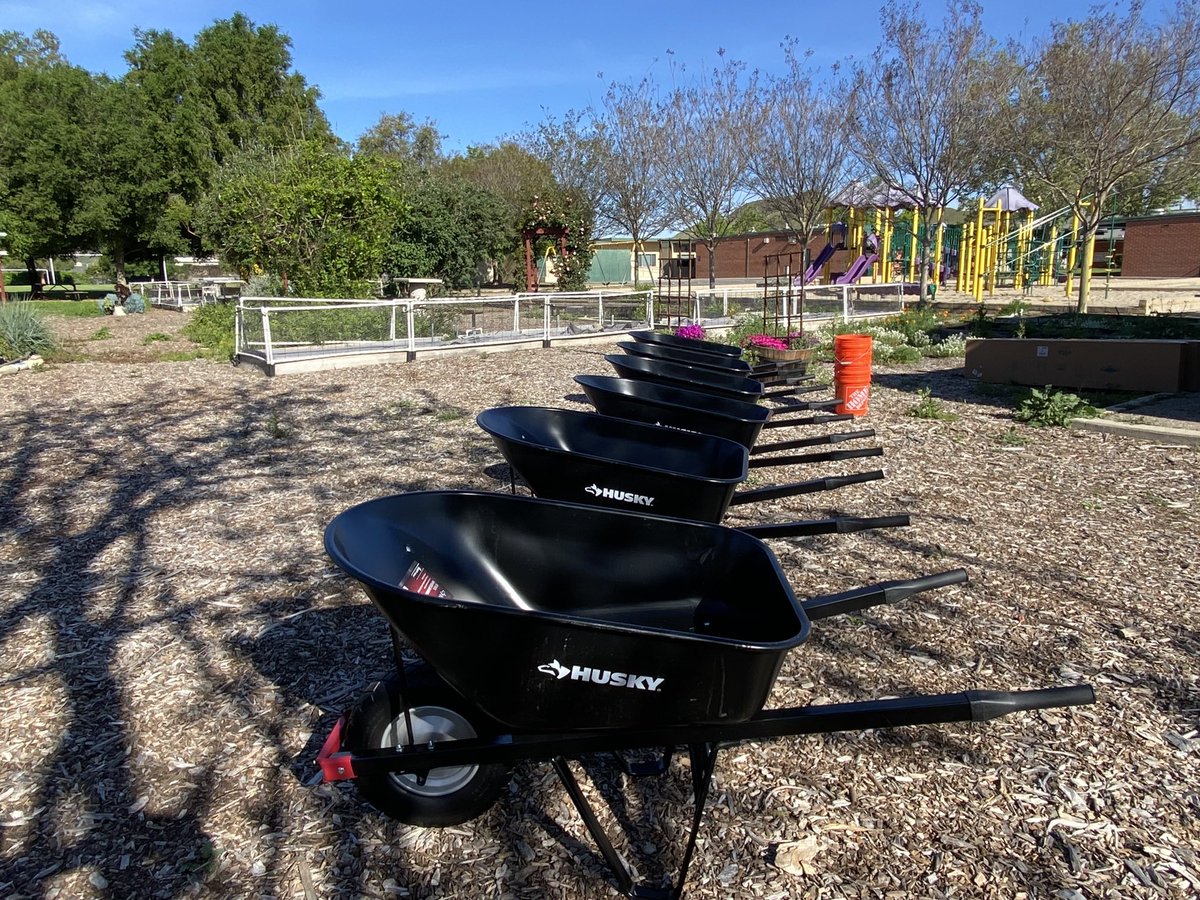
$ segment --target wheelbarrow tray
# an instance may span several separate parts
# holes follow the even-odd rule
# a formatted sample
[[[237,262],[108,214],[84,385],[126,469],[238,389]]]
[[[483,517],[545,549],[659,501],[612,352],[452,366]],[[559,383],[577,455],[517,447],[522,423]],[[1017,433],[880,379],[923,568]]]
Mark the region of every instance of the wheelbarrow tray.
[[[722,438],[684,432],[583,411],[517,406],[490,409],[476,416],[478,425],[491,436],[508,463],[525,480],[538,497],[626,510],[635,509],[661,515],[717,523],[726,514],[737,487],[748,475],[748,452],[741,444]]]
[[[679,363],[715,371],[755,378],[768,377],[803,376],[807,369],[807,360],[785,361],[770,361],[754,365],[743,359],[683,349],[661,344],[638,341],[620,341],[617,346],[626,354]]]
[[[745,721],[762,709],[786,653],[806,640],[811,625],[768,546],[748,534],[720,526],[493,493],[433,491],[383,497],[354,506],[337,516],[325,530],[325,548],[336,564],[359,582],[390,623],[462,696],[492,718],[514,729],[611,729]]]
[[[607,376],[579,375],[573,378],[599,413],[605,415],[729,439],[749,449],[753,448],[763,428],[781,425],[811,423],[811,418],[793,422],[782,419],[769,422],[778,411],[750,402],[722,397],[654,381]],[[851,416],[828,416],[819,421],[846,421]]]
[[[675,362],[726,373],[752,377],[752,367],[750,363],[740,358],[684,349],[669,345],[638,341],[621,341],[616,345],[624,352],[630,355]]]
[[[740,358],[743,354],[741,348],[729,344],[684,338],[668,333],[649,330],[630,331],[629,335],[636,341],[683,349],[692,352],[702,352],[717,356],[724,356],[734,358]]]
[[[607,354],[605,358],[619,376],[639,380],[646,380],[736,400],[753,403],[764,397],[765,387],[761,381],[743,376],[724,374],[679,363],[628,355]]]

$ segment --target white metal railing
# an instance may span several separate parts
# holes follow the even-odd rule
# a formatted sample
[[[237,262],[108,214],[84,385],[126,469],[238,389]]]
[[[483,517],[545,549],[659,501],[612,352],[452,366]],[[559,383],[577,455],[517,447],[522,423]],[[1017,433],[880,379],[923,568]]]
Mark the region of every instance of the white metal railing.
[[[458,347],[559,341],[654,327],[665,307],[673,320],[678,316],[679,297],[656,298],[651,291],[595,291],[572,293],[543,293],[432,299],[397,298],[387,300],[239,297],[235,316],[235,354],[240,358],[257,361],[266,366],[326,357],[423,351]],[[892,314],[903,309],[903,285],[814,285],[806,288],[804,321],[820,321]],[[762,290],[718,289],[689,297],[690,321],[710,327],[733,325],[738,315],[762,309]],[[791,305],[791,316],[800,314],[798,289],[781,298]]]
[[[645,291],[601,291],[572,293],[546,293],[430,299],[399,298],[384,300],[239,297],[235,318],[235,353],[240,357],[260,360],[268,366],[287,360],[365,353],[407,352],[467,345],[556,339],[645,327],[652,313],[652,293]]]

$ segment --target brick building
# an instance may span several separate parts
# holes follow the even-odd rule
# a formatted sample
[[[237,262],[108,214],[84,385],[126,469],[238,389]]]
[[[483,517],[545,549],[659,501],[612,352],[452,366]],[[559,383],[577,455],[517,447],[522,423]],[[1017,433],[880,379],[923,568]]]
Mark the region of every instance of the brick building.
[[[762,232],[731,236],[718,241],[715,254],[716,262],[715,277],[721,279],[761,280],[767,270],[773,276],[777,267],[788,265],[786,260],[768,258],[794,253],[796,258],[791,265],[791,273],[796,274],[802,264],[800,243],[789,243],[792,238],[784,232]],[[703,242],[696,241],[694,246],[695,254],[695,279],[707,280],[709,272],[709,249]],[[858,254],[839,249],[831,258],[831,272],[841,274]],[[826,245],[827,239],[822,233],[809,242],[810,258],[815,258]]]
[[[1121,275],[1128,277],[1200,277],[1200,211],[1193,212],[1129,218],[1125,219],[1125,229]]]

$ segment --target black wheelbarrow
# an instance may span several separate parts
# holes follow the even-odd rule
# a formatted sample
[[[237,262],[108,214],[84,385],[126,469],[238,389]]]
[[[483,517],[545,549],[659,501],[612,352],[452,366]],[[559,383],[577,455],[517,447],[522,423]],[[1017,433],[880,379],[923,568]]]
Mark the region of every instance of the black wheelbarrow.
[[[727,374],[668,361],[628,355],[607,354],[605,359],[621,377],[664,384],[730,399],[753,403],[759,400],[793,396],[798,392],[795,385],[770,391],[763,381],[739,375]],[[807,404],[807,408],[833,408],[839,401],[832,401]],[[797,409],[801,404],[793,404]]]
[[[736,441],[749,449],[753,448],[763,429],[824,424],[854,419],[849,414],[789,417],[790,410],[785,407],[774,409],[741,400],[736,400],[658,382],[609,376],[579,375],[573,378],[599,413],[604,415],[721,437]]]
[[[657,344],[661,346],[677,348],[692,352],[701,352],[722,357],[728,357],[736,359],[742,357],[742,349],[729,344],[684,338],[669,333],[647,330],[632,331],[628,335],[638,342]]]
[[[1085,686],[1014,692],[979,691],[763,710],[785,656],[806,641],[812,620],[893,602],[931,588],[963,583],[967,573],[957,570],[798,601],[769,547],[747,534],[719,526],[490,493],[426,492],[380,498],[345,510],[327,526],[324,546],[336,565],[362,584],[374,604],[426,663],[402,668],[397,677],[373,686],[356,707],[336,724],[317,758],[326,781],[356,779],[359,792],[383,812],[412,825],[443,826],[464,822],[487,811],[507,785],[509,768],[518,761],[549,759],[624,893],[641,898],[681,894],[719,748],[734,742],[806,734],[988,719],[1011,712],[1092,703],[1092,690]],[[637,884],[584,797],[566,761],[584,754],[666,747],[660,766],[626,770],[634,774],[667,768],[673,747],[689,749],[695,799],[693,823],[674,889],[666,891]]]
[[[689,433],[582,411],[539,407],[512,406],[488,409],[477,416],[477,424],[490,435],[514,472],[520,475],[537,497],[621,509],[639,509],[658,515],[716,523],[722,519],[730,506],[812,493],[884,478],[881,471],[827,477],[737,492],[735,488],[746,479],[749,469],[880,456],[883,448],[872,447],[750,460],[745,447],[733,441],[707,435]],[[743,526],[746,533],[777,537],[836,533],[908,525],[908,516],[821,519],[766,526]]]
[[[743,359],[687,350],[666,345],[637,341],[620,341],[617,345],[625,354],[674,362],[715,371],[755,378],[773,377],[808,378],[805,374],[807,366],[807,361],[788,363],[767,362],[753,366]]]

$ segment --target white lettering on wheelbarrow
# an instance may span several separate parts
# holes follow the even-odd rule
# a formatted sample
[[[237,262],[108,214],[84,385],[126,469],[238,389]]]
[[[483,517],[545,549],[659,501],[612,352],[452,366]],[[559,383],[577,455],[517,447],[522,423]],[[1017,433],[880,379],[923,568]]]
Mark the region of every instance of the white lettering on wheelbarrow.
[[[594,484],[584,487],[585,491],[597,497],[615,500],[634,504],[649,507],[653,504],[655,498],[623,491],[600,487]]]
[[[538,671],[554,676],[559,680],[569,677],[573,680],[590,682],[596,684],[658,692],[666,678],[632,674],[579,666],[564,667],[557,659],[550,663],[538,666]]]

